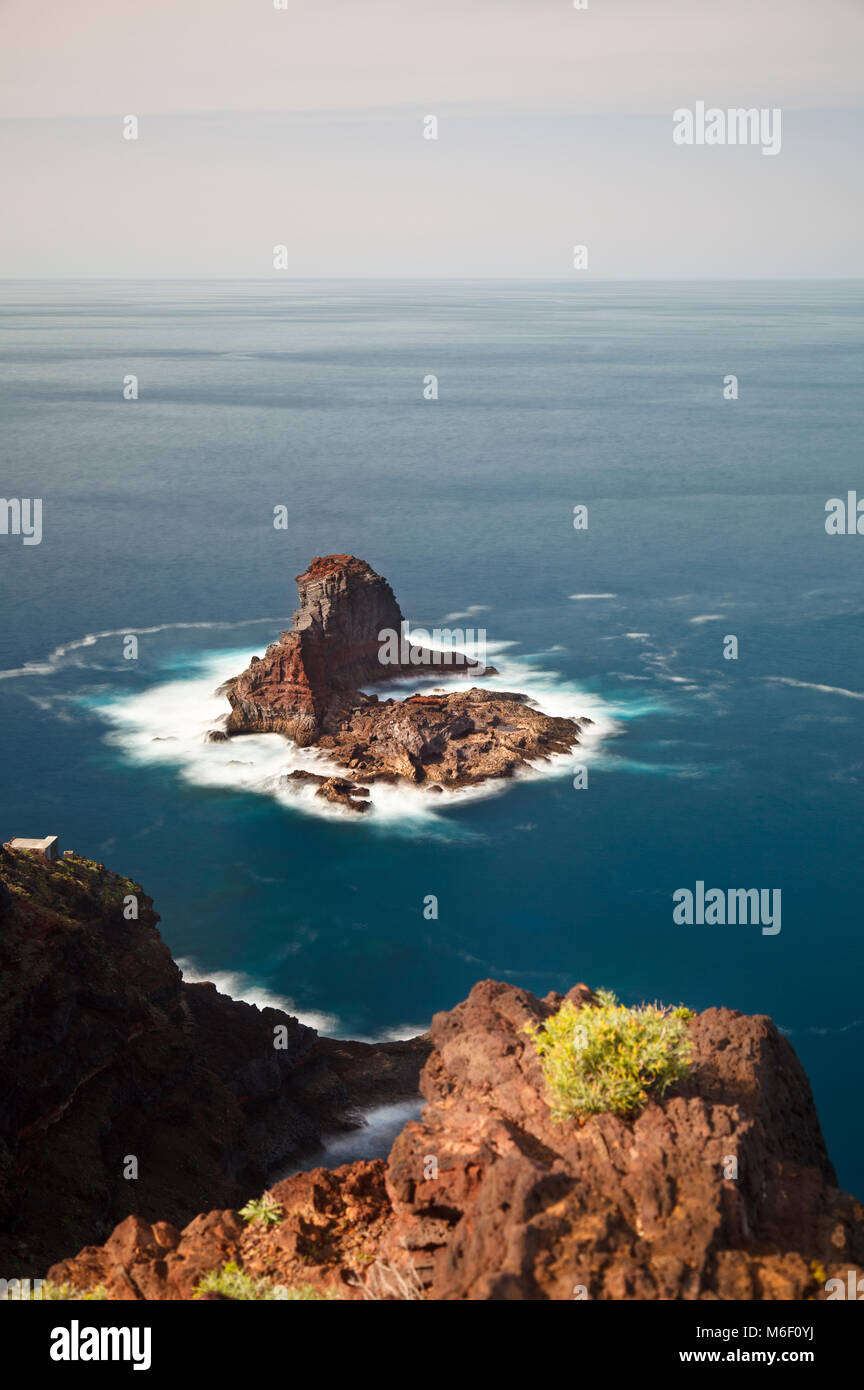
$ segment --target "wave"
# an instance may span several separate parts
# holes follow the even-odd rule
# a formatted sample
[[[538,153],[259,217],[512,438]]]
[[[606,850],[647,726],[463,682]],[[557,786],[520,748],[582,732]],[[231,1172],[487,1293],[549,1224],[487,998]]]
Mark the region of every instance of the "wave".
[[[762,677],[766,683],[780,684],[796,688],[811,690],[820,693],[832,694],[855,700],[864,700],[864,692],[854,691],[849,689],[823,684],[803,681],[789,677],[777,676]]]
[[[446,614],[440,621],[442,625],[467,619],[472,619],[479,613],[491,611],[488,605],[476,604],[469,606],[464,610]]]
[[[288,1014],[325,1037],[344,1038],[350,1031],[352,1041],[374,1044],[414,1039],[428,1032],[429,1022],[392,1025],[370,1035],[346,1027],[337,1015],[323,1011],[302,1008],[290,997],[273,991],[245,972],[228,970],[208,970],[191,957],[178,957],[176,961],[185,982],[190,984],[207,982],[215,984],[218,992],[261,1009],[274,1008]]]
[[[177,958],[177,964],[186,983],[212,982],[220,993],[256,1006],[260,1009],[271,1008],[280,1010],[296,1018],[302,1023],[327,1036],[340,1036],[339,1021],[336,1016],[325,1012],[302,1010],[288,997],[278,994],[259,984],[251,977],[241,972],[233,971],[211,971],[202,969],[191,957]]]
[[[40,661],[26,662],[22,667],[0,670],[0,679],[8,679],[37,676],[50,676],[61,670],[70,654],[95,646],[98,642],[112,638],[124,638],[131,635],[153,635],[168,631],[179,630],[231,629],[266,623],[275,627],[285,620],[273,618],[258,618],[236,621],[195,621],[166,623],[145,627],[129,627],[92,633],[58,646]]]
[[[277,1168],[268,1180],[271,1185],[298,1172],[318,1167],[334,1168],[350,1162],[387,1157],[396,1138],[407,1122],[419,1117],[426,1102],[419,1098],[382,1105],[363,1112],[360,1125],[353,1129],[325,1136],[321,1147],[298,1162]]]

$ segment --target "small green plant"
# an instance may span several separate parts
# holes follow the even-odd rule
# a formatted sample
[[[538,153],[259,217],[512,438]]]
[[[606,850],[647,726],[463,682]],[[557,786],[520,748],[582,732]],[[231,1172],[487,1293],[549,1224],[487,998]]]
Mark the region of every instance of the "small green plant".
[[[283,1208],[269,1193],[265,1193],[262,1197],[250,1199],[240,1211],[240,1215],[248,1224],[259,1222],[264,1225],[278,1224],[283,1218]]]
[[[339,1295],[330,1291],[319,1291],[308,1285],[291,1288],[276,1284],[265,1278],[254,1278],[241,1270],[235,1262],[229,1262],[220,1269],[211,1271],[200,1280],[196,1287],[195,1296],[208,1292],[217,1292],[230,1299],[240,1301],[339,1301]]]
[[[98,1301],[108,1301],[108,1293],[106,1287],[102,1285],[97,1285],[85,1291],[74,1288],[67,1283],[57,1285],[49,1282],[43,1285],[42,1295],[44,1299]]]
[[[569,1000],[543,1026],[528,1024],[524,1030],[531,1036],[541,1060],[553,1121],[582,1120],[597,1113],[631,1115],[647,1102],[650,1092],[661,1096],[670,1085],[689,1073],[691,1047],[685,1026],[694,1013],[682,1006],[671,1010],[657,1005],[622,1006],[610,990],[597,991],[598,1005],[578,1008]]]

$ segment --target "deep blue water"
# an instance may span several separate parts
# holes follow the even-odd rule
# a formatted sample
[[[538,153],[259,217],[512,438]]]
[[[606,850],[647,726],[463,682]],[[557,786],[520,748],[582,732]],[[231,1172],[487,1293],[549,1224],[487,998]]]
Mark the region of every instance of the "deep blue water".
[[[3,607],[0,695],[4,782],[0,835],[47,833],[145,884],[173,953],[248,995],[269,991],[349,1037],[417,1029],[488,975],[544,992],[581,980],[614,988],[627,1003],[653,998],[768,1013],[787,1031],[807,1068],[841,1184],[864,1193],[862,1073],[860,797],[864,676],[861,636],[863,537],[825,534],[825,501],[855,488],[862,494],[862,284],[816,284],[174,283],[6,284],[0,328],[3,495],[44,499],[43,543],[0,535]],[[614,712],[616,732],[590,761],[588,790],[575,791],[568,771],[441,811],[434,820],[326,820],[257,788],[225,784],[152,739],[186,717],[221,661],[228,673],[290,621],[297,575],[315,553],[356,552],[389,579],[408,617],[429,626],[466,609],[542,689],[580,692]],[[702,879],[710,886],[781,888],[783,928],[675,926],[671,894]],[[136,661],[123,660],[122,634],[147,629]],[[588,531],[572,529],[574,504],[589,505]],[[425,374],[439,376],[440,400],[423,401]],[[140,399],[123,402],[122,379],[137,374]],[[722,399],[725,374],[739,376],[739,400]],[[739,660],[723,660],[724,635],[738,635]],[[439,920],[423,919],[425,895],[439,896]],[[289,530],[272,527],[277,504],[289,507]]]

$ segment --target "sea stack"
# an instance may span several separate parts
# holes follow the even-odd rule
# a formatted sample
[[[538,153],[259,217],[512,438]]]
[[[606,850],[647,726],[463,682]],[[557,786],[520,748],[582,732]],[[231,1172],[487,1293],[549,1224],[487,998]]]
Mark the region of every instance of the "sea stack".
[[[357,687],[405,674],[404,667],[386,667],[380,660],[382,630],[400,632],[404,619],[389,583],[362,560],[342,554],[314,558],[307,570],[296,578],[300,602],[288,630],[226,688],[232,709],[227,732],[279,732],[303,746],[318,742],[328,710],[346,694],[356,697]],[[417,659],[410,668],[415,675],[424,663]],[[478,665],[462,659],[462,668]]]
[[[432,786],[457,787],[511,774],[519,766],[573,749],[585,720],[550,717],[531,707],[524,695],[480,688],[409,695],[401,701],[363,688],[402,679],[486,677],[497,673],[463,653],[454,653],[443,666],[438,653],[401,640],[398,661],[382,661],[382,633],[405,634],[405,619],[388,582],[364,561],[342,553],[316,558],[297,579],[300,604],[290,629],[223,688],[232,707],[226,723],[227,734],[276,732],[303,746],[317,745],[338,763],[360,775],[360,785],[379,779],[403,779]],[[356,811],[363,804],[356,794],[343,803]]]

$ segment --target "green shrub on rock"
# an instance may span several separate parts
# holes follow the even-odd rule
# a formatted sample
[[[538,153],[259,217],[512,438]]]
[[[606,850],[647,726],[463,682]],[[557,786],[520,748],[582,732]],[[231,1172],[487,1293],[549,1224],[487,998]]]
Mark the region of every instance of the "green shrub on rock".
[[[672,1083],[689,1074],[691,1048],[686,1029],[693,1012],[683,1007],[669,1009],[656,1005],[622,1006],[611,991],[597,991],[598,1004],[578,1008],[569,1000],[541,1026],[527,1024],[525,1030],[532,1038],[541,1060],[553,1120],[560,1122],[608,1112],[627,1117],[641,1108],[652,1095],[661,1096]]]

